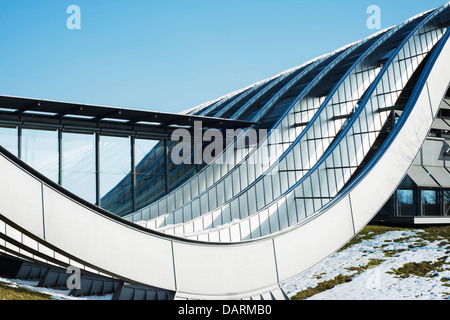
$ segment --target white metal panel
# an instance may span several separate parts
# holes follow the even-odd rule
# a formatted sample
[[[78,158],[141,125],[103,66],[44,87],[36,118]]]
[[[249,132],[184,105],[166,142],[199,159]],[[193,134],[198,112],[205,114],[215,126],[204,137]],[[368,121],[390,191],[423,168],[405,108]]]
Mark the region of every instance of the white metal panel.
[[[173,212],[172,216],[174,217],[174,222],[172,223],[177,224],[178,224],[182,222],[183,220],[183,211],[182,209],[178,209],[174,212]]]
[[[240,231],[240,227],[239,224],[234,224],[230,226],[230,241],[232,242],[236,242],[241,241]]]
[[[212,216],[211,214],[207,214],[203,216],[203,228],[206,229],[211,228],[212,226]]]
[[[186,223],[188,224],[184,224],[184,232],[187,234],[193,233],[194,231],[194,227],[193,223]]]
[[[276,256],[279,278],[286,280],[296,275],[299,270],[306,270],[323,259],[331,253],[337,250],[354,235],[349,201],[346,197],[332,208],[334,209],[320,215],[306,224],[284,233],[274,239]]]
[[[216,210],[211,213],[212,219],[212,227],[216,228],[222,224],[222,215],[221,217],[222,210],[218,209],[219,210]]]
[[[8,225],[6,225],[5,231],[5,235],[18,242],[22,242],[22,233],[19,231],[15,229]]]
[[[250,220],[248,219],[244,220],[242,220],[237,224],[239,224],[240,232],[240,237],[239,241],[245,240],[249,240],[250,238],[251,231]]]
[[[220,241],[223,242],[230,242],[231,240],[230,234],[230,230],[228,229],[222,229],[218,231],[220,232],[219,233]]]
[[[257,215],[253,215],[248,219],[249,221],[250,226],[251,238],[253,239],[257,238],[261,236],[260,223],[259,216]]]
[[[41,187],[41,183],[33,179],[26,173],[19,169],[12,163],[3,157],[0,157],[0,167],[2,171],[0,182],[0,190],[1,208],[0,215],[8,213],[9,219],[40,237],[44,237],[43,220],[44,222],[43,209]],[[30,183],[23,184],[23,180]]]
[[[209,233],[208,232],[209,237],[208,241],[213,242],[218,242],[220,241],[219,232],[215,230],[213,231]]]
[[[183,225],[177,225],[179,226],[175,226],[175,227],[170,229],[172,232],[165,232],[169,234],[179,235],[183,234],[185,231]],[[167,230],[168,231],[169,231],[169,229]]]
[[[269,234],[271,233],[269,217],[268,210],[264,210],[259,213],[260,221],[261,225],[260,226],[262,235],[263,234]]]
[[[44,186],[45,225],[46,241],[59,248],[95,266],[124,277],[145,283],[151,283],[162,288],[175,289],[170,241],[161,238],[153,237],[96,214],[48,188]],[[147,271],[152,270],[160,270],[156,273]]]
[[[174,253],[176,270],[177,286],[178,291],[185,292],[196,292],[200,294],[204,294],[210,297],[216,294],[233,294],[253,290],[257,287],[263,287],[277,282],[275,265],[273,257],[273,249],[271,241],[263,241],[252,245],[228,246],[223,247],[219,250],[213,246],[195,246],[174,242]],[[196,257],[201,257],[204,263],[200,263]],[[237,274],[241,275],[239,277],[233,276]]]

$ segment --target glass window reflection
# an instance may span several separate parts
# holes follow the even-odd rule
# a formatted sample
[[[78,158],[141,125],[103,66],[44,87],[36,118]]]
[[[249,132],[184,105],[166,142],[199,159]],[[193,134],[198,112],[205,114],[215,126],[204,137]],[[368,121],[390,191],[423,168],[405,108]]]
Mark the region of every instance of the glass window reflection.
[[[16,156],[18,156],[18,141],[17,128],[14,128],[0,127],[0,145],[10,152]]]
[[[106,209],[115,213],[119,213],[118,210],[126,202],[128,206],[130,206],[131,182],[130,174],[131,170],[131,163],[130,159],[131,153],[130,138],[115,137],[107,136],[100,136],[100,184],[101,206]]]
[[[414,216],[416,212],[415,208],[414,199],[414,192],[413,190],[409,190],[399,189],[397,192],[398,214],[401,216]]]
[[[422,211],[423,215],[428,216],[439,216],[440,214],[440,208],[439,203],[438,190],[423,190],[421,191]]]
[[[62,139],[63,143],[63,152],[62,156],[63,162],[63,171],[62,186],[75,194],[92,203],[95,203],[95,148],[95,139],[93,134],[85,134],[63,133]]]
[[[450,216],[450,190],[444,190],[443,193],[444,210],[443,214],[445,215],[443,216]]]
[[[55,182],[58,182],[59,163],[58,148],[58,138],[57,131],[36,130],[30,129],[22,129],[22,159],[28,164],[35,169]]]

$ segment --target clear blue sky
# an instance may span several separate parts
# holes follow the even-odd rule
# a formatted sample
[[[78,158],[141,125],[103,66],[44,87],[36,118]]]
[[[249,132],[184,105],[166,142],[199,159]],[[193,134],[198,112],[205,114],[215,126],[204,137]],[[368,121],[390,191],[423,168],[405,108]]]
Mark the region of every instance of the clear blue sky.
[[[182,1],[116,0],[0,0],[0,94],[45,99],[172,112],[179,112],[271,76],[352,42],[366,37],[375,32],[366,27],[368,5],[374,4],[381,8],[382,28],[398,24],[416,14],[443,5],[446,0],[395,0],[310,1],[288,0],[186,0]],[[73,4],[81,8],[81,30],[70,30],[66,27],[67,7]]]

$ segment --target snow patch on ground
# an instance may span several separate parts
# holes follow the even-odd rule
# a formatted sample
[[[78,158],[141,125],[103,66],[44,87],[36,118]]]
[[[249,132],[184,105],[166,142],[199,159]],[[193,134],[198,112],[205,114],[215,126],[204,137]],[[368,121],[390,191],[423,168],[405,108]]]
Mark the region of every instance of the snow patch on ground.
[[[448,246],[438,246],[444,240],[439,240],[432,242],[421,240],[421,230],[405,230],[403,231],[390,231],[375,237],[369,240],[365,240],[342,251],[339,251],[304,273],[282,285],[287,295],[291,297],[297,293],[310,287],[315,287],[318,283],[332,279],[339,275],[351,275],[356,273],[347,269],[348,268],[368,265],[369,259],[384,259],[382,263],[363,272],[353,277],[352,281],[340,285],[309,298],[311,300],[403,300],[416,299],[437,300],[450,299],[450,289],[441,279],[446,278],[450,280],[450,265],[441,272],[435,272],[434,277],[422,277],[411,275],[407,278],[400,278],[389,272],[400,267],[409,262],[437,261],[438,258],[449,256]],[[390,251],[395,254],[391,257],[384,254]],[[420,240],[425,246],[417,245]],[[449,264],[450,257],[444,261]],[[406,237],[406,240],[395,241]]]

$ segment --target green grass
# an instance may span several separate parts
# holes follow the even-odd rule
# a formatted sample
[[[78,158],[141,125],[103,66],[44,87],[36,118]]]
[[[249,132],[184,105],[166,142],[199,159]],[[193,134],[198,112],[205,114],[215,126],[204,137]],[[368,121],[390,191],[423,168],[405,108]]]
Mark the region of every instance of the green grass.
[[[26,289],[22,288],[11,287],[9,284],[4,283],[0,283],[0,300],[52,300],[50,296],[46,294],[41,293]]]
[[[450,279],[448,278],[443,278],[439,281],[441,281],[443,286],[448,287],[450,287]]]
[[[431,271],[439,269],[443,264],[440,262],[423,261],[416,263],[417,262],[405,263],[402,267],[395,269],[389,273],[393,274],[397,277],[402,278],[407,278],[412,275],[422,277],[429,277]]]
[[[406,263],[401,267],[393,270],[387,273],[393,274],[397,277],[402,278],[407,278],[411,276],[411,275],[415,276],[424,277],[434,277],[436,272],[440,272],[444,271],[448,267],[450,267],[450,264],[443,262],[449,257],[445,256],[444,257],[438,258],[437,261],[431,262],[433,261],[427,261]]]

